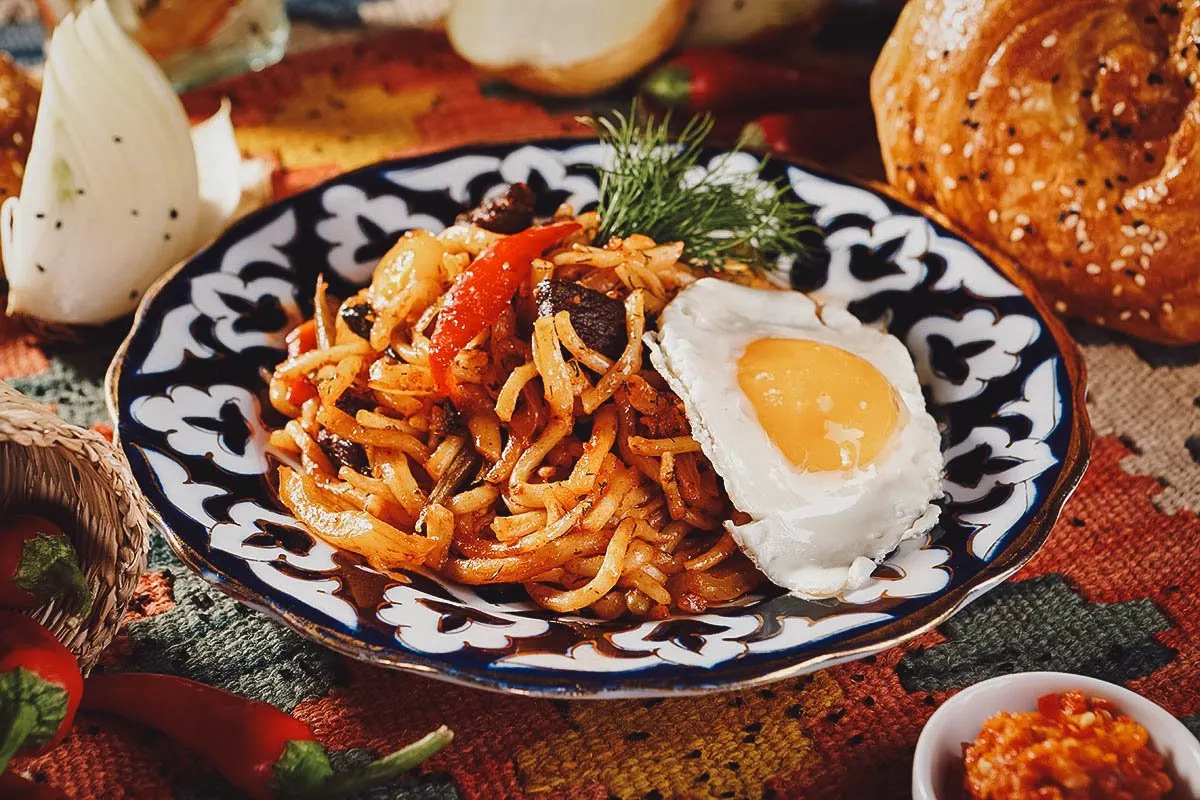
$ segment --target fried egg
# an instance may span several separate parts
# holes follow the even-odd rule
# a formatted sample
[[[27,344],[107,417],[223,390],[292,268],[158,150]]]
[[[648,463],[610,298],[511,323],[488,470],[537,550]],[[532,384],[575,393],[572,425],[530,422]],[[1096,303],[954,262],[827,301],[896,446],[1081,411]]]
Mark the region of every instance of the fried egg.
[[[657,332],[646,336],[653,364],[683,403],[695,439],[722,479],[734,507],[751,519],[742,524],[726,523],[736,542],[771,581],[805,598],[828,598],[863,585],[879,563],[902,541],[927,532],[938,520],[942,465],[939,431],[925,404],[911,357],[898,338],[866,326],[841,306],[819,305],[800,292],[755,289],[705,277],[681,292],[661,313]]]

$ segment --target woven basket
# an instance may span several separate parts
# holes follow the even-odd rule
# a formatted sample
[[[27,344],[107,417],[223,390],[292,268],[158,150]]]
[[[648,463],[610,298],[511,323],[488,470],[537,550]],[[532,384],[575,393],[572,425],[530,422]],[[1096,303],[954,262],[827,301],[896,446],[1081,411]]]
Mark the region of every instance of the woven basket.
[[[55,600],[33,613],[77,656],[84,672],[90,670],[115,634],[145,565],[149,534],[146,501],[135,484],[123,455],[101,435],[66,423],[46,406],[35,402],[0,382],[0,514],[26,512],[42,515],[60,525],[73,542],[95,602],[87,620],[74,617]]]

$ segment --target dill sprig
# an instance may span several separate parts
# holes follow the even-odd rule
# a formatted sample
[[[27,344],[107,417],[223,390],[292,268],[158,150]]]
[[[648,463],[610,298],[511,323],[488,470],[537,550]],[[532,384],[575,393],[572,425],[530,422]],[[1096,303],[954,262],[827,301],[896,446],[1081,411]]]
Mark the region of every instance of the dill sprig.
[[[702,164],[705,142],[714,125],[710,115],[692,117],[675,138],[670,135],[670,115],[658,122],[652,115],[639,122],[639,108],[636,102],[628,115],[613,111],[610,118],[582,118],[611,150],[610,165],[600,169],[598,214],[600,221],[599,242],[640,232],[659,242],[683,241],[685,261],[718,272],[731,260],[765,270],[773,258],[787,254],[802,260],[812,254],[815,237],[821,236],[808,205],[795,198],[790,189],[760,176],[768,160],[764,157],[752,171],[724,170],[724,162],[740,151],[736,147],[710,165]]]

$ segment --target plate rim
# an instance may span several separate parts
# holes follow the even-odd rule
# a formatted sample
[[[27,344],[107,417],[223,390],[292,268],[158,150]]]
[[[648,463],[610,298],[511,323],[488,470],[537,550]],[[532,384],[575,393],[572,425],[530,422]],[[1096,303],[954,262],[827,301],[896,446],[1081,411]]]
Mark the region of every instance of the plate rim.
[[[934,223],[976,251],[1031,302],[1059,349],[1070,387],[1072,431],[1059,476],[1038,509],[1003,554],[984,566],[974,578],[938,597],[918,611],[775,670],[737,680],[720,681],[719,666],[712,670],[713,679],[670,687],[671,678],[640,679],[633,673],[602,677],[603,687],[588,689],[568,681],[550,686],[520,681],[520,673],[493,670],[459,671],[439,659],[365,643],[282,607],[281,603],[214,569],[166,523],[152,500],[147,496],[150,518],[180,560],[200,577],[243,604],[278,621],[304,637],[358,661],[475,688],[513,695],[557,699],[625,699],[699,695],[748,689],[808,674],[841,663],[860,659],[895,647],[942,624],[967,605],[1014,575],[1041,550],[1088,467],[1095,435],[1086,405],[1087,367],[1078,345],[1035,286],[1032,278],[1014,259],[993,246],[980,242],[930,204],[903,196],[897,189],[881,182],[850,177],[803,159],[772,156],[773,160],[840,183],[875,193]],[[244,222],[271,214],[281,203],[324,192],[329,186],[371,173],[405,168],[415,161],[447,160],[484,149],[516,149],[528,146],[556,149],[599,140],[586,136],[486,141],[381,160],[336,175],[313,186],[250,212],[156,279],[142,296],[127,332],[106,371],[104,385],[106,407],[113,424],[113,444],[127,460],[126,445],[122,443],[117,390],[128,349],[145,322],[148,310],[162,290],[186,267]],[[885,628],[887,637],[871,642]],[[566,678],[571,672],[555,669]]]

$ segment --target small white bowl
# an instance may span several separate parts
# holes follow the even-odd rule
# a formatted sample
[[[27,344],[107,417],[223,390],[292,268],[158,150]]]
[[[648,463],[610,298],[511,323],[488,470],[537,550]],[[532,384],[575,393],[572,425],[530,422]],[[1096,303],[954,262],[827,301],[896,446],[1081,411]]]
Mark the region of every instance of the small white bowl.
[[[1079,689],[1087,696],[1109,700],[1123,713],[1143,725],[1149,733],[1152,747],[1166,759],[1166,769],[1176,786],[1170,800],[1200,798],[1200,741],[1179,721],[1158,705],[1123,687],[1093,678],[1057,672],[1030,672],[1003,676],[984,681],[959,692],[940,707],[927,722],[918,740],[914,757],[912,787],[913,800],[956,800],[963,795],[954,783],[962,779],[963,744],[974,741],[986,720],[1000,711],[1018,712],[1035,711],[1039,696]]]

